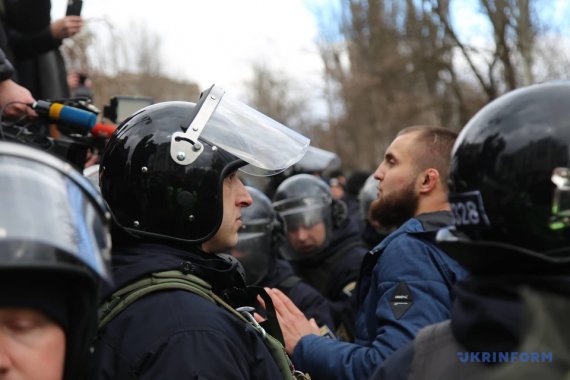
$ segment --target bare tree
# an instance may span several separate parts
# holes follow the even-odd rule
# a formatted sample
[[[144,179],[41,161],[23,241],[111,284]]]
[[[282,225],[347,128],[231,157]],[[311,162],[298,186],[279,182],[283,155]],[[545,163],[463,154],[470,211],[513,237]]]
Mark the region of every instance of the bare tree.
[[[82,32],[66,42],[63,51],[68,67],[89,73],[93,82],[93,90],[96,104],[100,109],[107,103],[112,96],[120,95],[152,97],[154,101],[175,100],[184,100],[191,101],[197,99],[199,92],[198,86],[194,83],[190,83],[170,78],[162,70],[163,65],[160,52],[160,38],[151,31],[142,26],[129,28],[136,31],[125,36],[113,25],[107,21],[98,19],[88,21]]]
[[[313,129],[313,123],[309,114],[309,108],[310,104],[309,99],[301,90],[295,81],[282,72],[276,70],[272,70],[267,64],[261,63],[256,63],[252,65],[252,75],[250,80],[245,82],[246,93],[248,103],[258,110],[287,126],[306,134],[310,134]]]
[[[461,20],[455,20],[452,10],[457,0],[339,0],[340,10],[335,23],[322,29],[320,47],[329,86],[330,128],[323,134],[341,157],[348,168],[373,167],[380,159],[386,145],[398,130],[412,124],[436,124],[459,130],[482,105],[506,91],[544,79],[568,75],[568,60],[563,53],[553,56],[545,36],[550,29],[541,17],[545,6],[553,6],[553,1],[523,0],[479,0],[479,11],[487,22],[489,32],[484,45],[476,45],[456,28],[461,28]]]

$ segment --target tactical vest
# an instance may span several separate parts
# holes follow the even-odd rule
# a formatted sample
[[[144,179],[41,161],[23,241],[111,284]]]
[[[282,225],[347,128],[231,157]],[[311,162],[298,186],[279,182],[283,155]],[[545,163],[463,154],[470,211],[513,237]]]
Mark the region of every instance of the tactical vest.
[[[259,334],[280,369],[283,379],[290,380],[301,379],[310,380],[310,376],[294,369],[293,365],[284,349],[283,345],[276,339],[266,332],[264,328],[257,323],[247,308],[234,309],[213,292],[210,284],[203,280],[191,274],[185,274],[176,270],[154,273],[147,277],[126,286],[112,294],[111,298],[100,307],[100,314],[99,331],[113,319],[130,305],[143,296],[157,291],[174,289],[185,290],[200,296],[227,310],[237,318],[253,327]]]

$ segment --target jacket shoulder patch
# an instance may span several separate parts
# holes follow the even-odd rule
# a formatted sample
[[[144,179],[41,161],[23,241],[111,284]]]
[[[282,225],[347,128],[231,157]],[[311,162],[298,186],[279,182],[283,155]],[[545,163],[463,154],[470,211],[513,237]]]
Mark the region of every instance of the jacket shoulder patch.
[[[395,318],[400,319],[409,309],[412,305],[413,301],[412,295],[406,283],[401,281],[396,288],[391,298],[390,303],[391,308]]]

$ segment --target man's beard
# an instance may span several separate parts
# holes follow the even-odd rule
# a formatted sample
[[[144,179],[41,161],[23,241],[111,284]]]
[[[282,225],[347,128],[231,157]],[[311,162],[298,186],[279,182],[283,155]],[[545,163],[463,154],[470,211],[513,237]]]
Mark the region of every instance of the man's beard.
[[[387,197],[383,197],[373,202],[371,212],[371,217],[375,220],[382,226],[386,228],[397,228],[409,219],[415,216],[418,207],[419,199],[418,195],[414,192],[414,183],[412,182],[405,188]]]

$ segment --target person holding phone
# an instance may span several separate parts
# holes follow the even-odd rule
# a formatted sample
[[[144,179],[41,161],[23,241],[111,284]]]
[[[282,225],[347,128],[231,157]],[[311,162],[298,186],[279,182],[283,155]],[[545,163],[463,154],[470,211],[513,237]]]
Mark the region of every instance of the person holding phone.
[[[8,43],[13,54],[13,62],[17,73],[16,82],[29,89],[34,97],[38,99],[46,99],[63,98],[71,96],[67,84],[67,75],[63,58],[59,50],[60,45],[65,38],[69,38],[80,32],[83,26],[83,20],[79,14],[81,10],[81,3],[73,2],[69,4],[67,15],[52,22],[51,17],[51,0],[4,0],[5,6],[5,21],[7,31]]]

